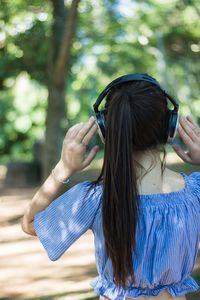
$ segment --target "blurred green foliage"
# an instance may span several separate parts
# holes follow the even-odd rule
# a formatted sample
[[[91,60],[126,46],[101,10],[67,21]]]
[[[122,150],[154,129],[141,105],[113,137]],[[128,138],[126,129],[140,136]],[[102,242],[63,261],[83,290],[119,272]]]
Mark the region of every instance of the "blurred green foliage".
[[[200,122],[199,70],[200,66],[199,56],[200,50],[199,30],[200,26],[200,1],[154,0],[143,1],[119,0],[106,1],[108,0],[92,1],[86,0],[80,2],[76,36],[74,38],[70,68],[70,75],[68,79],[66,103],[68,113],[66,121],[66,129],[75,123],[87,120],[92,111],[92,106],[97,96],[108,82],[116,77],[126,73],[139,72],[148,73],[158,79],[171,95],[176,97],[180,101],[180,114],[192,114],[196,121]],[[32,148],[35,141],[44,137],[47,102],[47,82],[48,74],[47,63],[49,58],[52,17],[51,1],[43,2],[39,0],[29,2],[21,0],[6,1],[2,0],[0,4],[0,162],[19,159],[28,160],[32,159]]]

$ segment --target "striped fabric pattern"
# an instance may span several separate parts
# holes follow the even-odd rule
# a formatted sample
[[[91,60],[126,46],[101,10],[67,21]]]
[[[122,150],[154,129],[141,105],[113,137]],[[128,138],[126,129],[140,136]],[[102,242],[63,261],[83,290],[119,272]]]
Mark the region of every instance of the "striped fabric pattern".
[[[111,260],[107,257],[105,249],[105,242],[103,234],[102,217],[102,184],[97,185],[96,190],[88,193],[87,198],[85,193],[90,184],[90,181],[84,181],[75,185],[55,200],[46,208],[35,215],[34,224],[35,231],[50,260],[54,261],[60,258],[77,239],[89,229],[93,231],[95,246],[95,256],[98,275],[89,283],[97,294],[107,297],[111,299],[123,300],[127,297],[138,298],[144,296],[156,296],[166,289],[174,297],[197,291],[200,287],[191,275],[197,258],[200,233],[200,172],[194,172],[189,175],[180,172],[185,181],[185,187],[179,191],[167,193],[146,195],[139,195],[140,217],[140,233],[137,226],[136,235],[137,244],[136,247],[136,255],[133,255],[133,266],[136,277],[136,284],[132,284],[128,277],[126,290],[116,287],[113,280],[113,272]]]

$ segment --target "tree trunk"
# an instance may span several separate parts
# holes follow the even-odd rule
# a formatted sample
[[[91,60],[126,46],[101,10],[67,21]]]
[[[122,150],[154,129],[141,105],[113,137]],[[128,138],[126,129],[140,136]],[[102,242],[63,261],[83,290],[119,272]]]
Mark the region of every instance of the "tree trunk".
[[[45,140],[43,156],[43,181],[48,176],[51,170],[59,159],[64,133],[62,122],[65,116],[65,86],[57,88],[56,86],[52,85],[49,89],[48,104],[46,120],[46,125]]]
[[[50,50],[48,73],[49,78],[48,93],[48,103],[46,119],[46,123],[45,142],[43,150],[43,169],[42,180],[45,180],[50,173],[52,169],[58,161],[60,157],[63,139],[66,132],[67,112],[65,107],[66,89],[66,81],[69,69],[70,55],[70,51],[75,30],[76,24],[78,4],[80,0],[73,0],[70,8],[66,15],[65,9],[63,12],[64,6],[64,0],[52,0],[54,20],[52,26],[52,47]]]

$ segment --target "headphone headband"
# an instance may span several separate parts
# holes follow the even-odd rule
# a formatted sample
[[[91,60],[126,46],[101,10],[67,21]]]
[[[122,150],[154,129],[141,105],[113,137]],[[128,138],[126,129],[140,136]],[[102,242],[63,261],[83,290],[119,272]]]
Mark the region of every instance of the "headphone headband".
[[[107,85],[103,91],[101,92],[93,106],[94,112],[98,114],[99,110],[98,108],[100,104],[105,97],[108,93],[113,87],[125,82],[137,81],[141,80],[142,81],[147,81],[156,86],[162,91],[167,98],[171,101],[174,106],[174,110],[177,111],[178,111],[179,106],[177,102],[163,89],[162,88],[156,79],[152,77],[147,74],[143,73],[131,73],[133,74],[129,74],[121,76],[115,79]]]
[[[176,134],[177,129],[179,124],[179,113],[178,115],[179,104],[163,89],[162,88],[156,79],[144,73],[132,73],[134,74],[129,74],[121,76],[117,78],[108,84],[102,92],[101,92],[93,106],[93,109],[95,113],[98,126],[98,132],[103,143],[104,143],[105,139],[105,115],[104,117],[105,108],[103,111],[99,111],[98,107],[104,98],[112,88],[118,85],[126,82],[137,81],[145,81],[149,82],[154,85],[157,86],[170,101],[173,104],[174,108],[173,110],[168,109],[166,119],[166,130],[167,142],[171,143],[173,140]]]

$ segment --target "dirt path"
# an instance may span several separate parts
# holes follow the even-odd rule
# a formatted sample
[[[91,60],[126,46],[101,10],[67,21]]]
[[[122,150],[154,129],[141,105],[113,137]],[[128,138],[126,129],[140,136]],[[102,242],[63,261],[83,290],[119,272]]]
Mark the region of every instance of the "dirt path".
[[[96,271],[94,253],[94,244],[92,232],[88,231],[57,261],[53,262],[49,260],[45,252],[37,238],[25,234],[21,229],[19,224],[21,216],[28,202],[34,193],[34,189],[28,190],[14,190],[8,192],[4,191],[4,196],[0,196],[0,221],[1,219],[0,233],[0,299],[79,299],[92,299],[95,295],[89,285],[90,280],[97,275]]]

